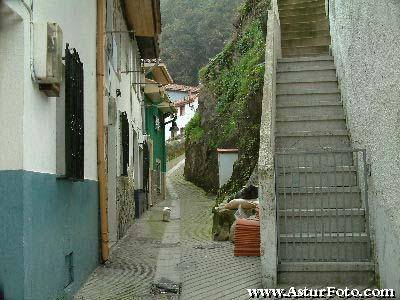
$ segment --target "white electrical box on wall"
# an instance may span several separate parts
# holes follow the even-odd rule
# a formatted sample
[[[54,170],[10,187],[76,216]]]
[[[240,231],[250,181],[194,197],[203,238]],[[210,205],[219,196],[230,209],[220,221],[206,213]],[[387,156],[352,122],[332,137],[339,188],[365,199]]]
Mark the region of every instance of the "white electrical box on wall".
[[[62,77],[62,31],[58,24],[49,22],[44,23],[35,23],[34,26],[34,64],[35,76],[41,90],[50,96],[59,96],[59,87]]]

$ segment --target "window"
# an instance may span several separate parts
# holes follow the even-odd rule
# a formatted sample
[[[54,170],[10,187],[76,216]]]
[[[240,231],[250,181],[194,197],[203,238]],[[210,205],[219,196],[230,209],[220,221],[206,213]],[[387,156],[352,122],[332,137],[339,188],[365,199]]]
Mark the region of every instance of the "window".
[[[114,32],[117,31],[121,31],[122,27],[121,22],[122,14],[120,6],[120,2],[115,0],[107,0],[106,3],[107,8],[106,11],[106,30],[108,33],[106,36],[106,54],[116,74],[119,76],[121,69],[121,56],[122,34]]]
[[[67,43],[65,53],[65,165],[65,174],[66,178],[78,181],[84,179],[84,81],[83,64],[80,60],[78,52],[74,49],[70,50]]]
[[[126,112],[122,112],[120,116],[120,120],[121,140],[121,153],[120,160],[122,164],[121,170],[121,174],[122,176],[126,176],[128,175],[129,155],[129,124]]]

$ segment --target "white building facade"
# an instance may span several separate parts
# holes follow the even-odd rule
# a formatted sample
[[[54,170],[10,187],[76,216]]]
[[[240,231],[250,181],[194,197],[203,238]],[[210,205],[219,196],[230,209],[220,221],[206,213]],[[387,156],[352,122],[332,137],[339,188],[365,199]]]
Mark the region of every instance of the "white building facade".
[[[0,3],[0,151],[0,217],[2,224],[0,231],[0,285],[4,299],[54,299],[71,296],[99,262],[99,222],[96,121],[96,0],[78,1],[19,1],[11,0]],[[59,97],[50,97],[40,89],[36,75],[43,66],[36,58],[46,52],[46,39],[40,40],[38,28],[43,24],[47,27],[47,22],[56,23],[62,31],[61,44],[64,59],[66,54],[66,44],[78,54],[83,66],[83,90],[83,120],[83,176],[77,181],[65,177],[66,165],[65,152],[70,150],[65,143],[65,98],[65,85],[67,81],[62,71]],[[61,64],[61,56],[56,60]],[[61,66],[65,70],[65,60]]]
[[[184,134],[184,129],[189,122],[195,114],[198,108],[198,104],[199,88],[197,87],[184,86],[184,85],[171,84],[166,87],[166,91],[171,101],[174,105],[177,110],[177,120],[176,118],[177,131],[171,131],[172,123],[168,124],[165,132],[166,136],[166,140],[179,136]]]
[[[0,267],[0,298],[9,300],[70,299],[100,262],[108,259],[108,248],[122,237],[140,212],[136,208],[146,206],[146,188],[143,86],[144,74],[141,59],[158,57],[157,35],[161,32],[159,2],[154,0],[150,6],[139,5],[141,1],[98,0],[72,1],[56,0],[0,0],[0,220]],[[104,163],[106,204],[102,208],[100,180],[102,171],[100,162]],[[98,148],[100,128],[104,133],[104,145]],[[103,31],[105,44],[103,50],[99,45]],[[104,65],[98,56],[104,51]],[[104,146],[104,157],[100,157],[99,152]],[[105,70],[99,74],[99,65]]]

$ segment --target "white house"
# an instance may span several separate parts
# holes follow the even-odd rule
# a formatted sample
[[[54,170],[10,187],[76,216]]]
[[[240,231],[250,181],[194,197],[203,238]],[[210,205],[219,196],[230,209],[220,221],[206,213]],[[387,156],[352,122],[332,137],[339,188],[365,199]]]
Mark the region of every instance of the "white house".
[[[175,131],[171,131],[172,123],[168,124],[165,132],[167,140],[178,135],[184,134],[184,128],[195,114],[198,106],[199,87],[193,87],[175,84],[171,84],[166,87],[167,94],[177,110],[177,115],[176,124],[179,130]]]
[[[146,199],[145,138],[143,134],[144,119],[143,87],[144,77],[141,59],[157,58],[159,54],[157,38],[161,31],[159,0],[122,1],[114,0],[51,0],[2,0],[0,6],[0,241],[0,299],[70,299],[99,262],[108,260],[109,246],[123,236],[135,217],[137,205],[143,206]]]

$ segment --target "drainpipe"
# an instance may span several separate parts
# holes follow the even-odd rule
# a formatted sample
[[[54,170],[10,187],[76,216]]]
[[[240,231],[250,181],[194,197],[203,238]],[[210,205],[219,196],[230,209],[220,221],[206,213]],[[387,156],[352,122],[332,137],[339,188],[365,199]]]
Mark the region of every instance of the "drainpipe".
[[[105,46],[105,0],[97,0],[97,34],[96,41],[97,45],[96,66],[97,74],[96,72],[97,86],[97,156],[98,170],[99,192],[99,201],[101,224],[101,258],[102,262],[106,262],[109,257],[109,242],[108,223],[107,204],[106,181],[105,165],[104,132],[104,60],[105,56],[104,52]]]

